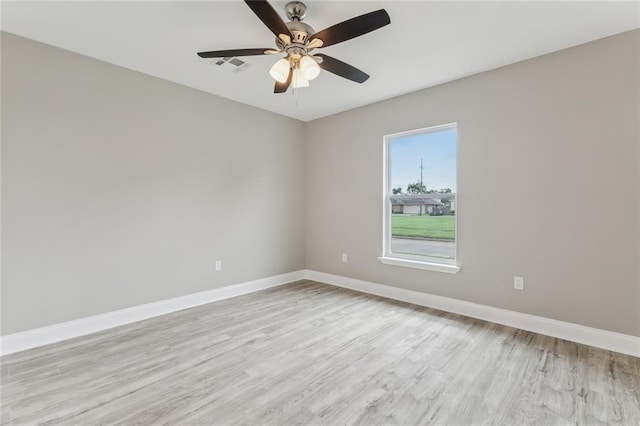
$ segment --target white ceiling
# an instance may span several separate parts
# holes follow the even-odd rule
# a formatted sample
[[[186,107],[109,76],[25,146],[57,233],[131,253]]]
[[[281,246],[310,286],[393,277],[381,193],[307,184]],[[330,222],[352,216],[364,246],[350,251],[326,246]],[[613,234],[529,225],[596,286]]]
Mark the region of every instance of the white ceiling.
[[[307,121],[501,66],[640,27],[640,2],[470,2],[390,1],[380,2],[358,1],[307,1],[308,11],[305,21],[317,31],[346,19],[384,7],[391,17],[391,25],[358,38],[320,50],[370,73],[371,78],[363,84],[358,84],[324,72],[306,88],[280,95],[273,95],[273,81],[267,72],[276,57],[245,57],[250,66],[238,74],[223,70],[196,56],[197,51],[237,48],[272,47],[275,38],[242,1],[106,2],[81,1],[71,2],[18,2],[2,1],[2,29],[6,31],[277,113]],[[283,9],[287,1],[271,1],[272,6],[284,17]]]

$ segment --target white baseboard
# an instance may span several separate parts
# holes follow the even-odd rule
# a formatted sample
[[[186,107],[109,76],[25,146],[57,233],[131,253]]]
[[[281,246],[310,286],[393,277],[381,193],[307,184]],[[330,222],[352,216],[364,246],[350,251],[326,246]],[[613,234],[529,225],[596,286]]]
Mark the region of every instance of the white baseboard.
[[[580,325],[488,306],[451,298],[384,285],[315,271],[307,270],[305,274],[305,278],[316,281],[375,295],[449,312],[538,333],[545,335],[630,355],[640,357],[640,337],[633,336],[584,326]]]
[[[450,298],[309,270],[303,270],[256,280],[115,311],[26,331],[0,337],[0,355],[5,355],[57,342],[197,306],[278,286],[303,279],[308,279],[379,296],[454,313],[601,348],[634,356],[640,357],[640,337],[632,336],[517,312]]]
[[[137,306],[30,330],[0,337],[0,355],[5,355],[53,343],[158,316],[201,305],[258,291],[278,286],[299,280],[304,279],[304,271],[297,271],[265,278],[242,283]]]

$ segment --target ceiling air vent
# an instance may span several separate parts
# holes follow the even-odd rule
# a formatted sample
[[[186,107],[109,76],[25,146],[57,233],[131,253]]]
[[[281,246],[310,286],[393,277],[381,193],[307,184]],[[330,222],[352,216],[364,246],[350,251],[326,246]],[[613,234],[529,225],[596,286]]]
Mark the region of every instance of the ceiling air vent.
[[[234,72],[239,72],[248,67],[249,65],[248,63],[236,57],[225,57],[223,58],[214,58],[210,63],[216,66],[229,71]]]

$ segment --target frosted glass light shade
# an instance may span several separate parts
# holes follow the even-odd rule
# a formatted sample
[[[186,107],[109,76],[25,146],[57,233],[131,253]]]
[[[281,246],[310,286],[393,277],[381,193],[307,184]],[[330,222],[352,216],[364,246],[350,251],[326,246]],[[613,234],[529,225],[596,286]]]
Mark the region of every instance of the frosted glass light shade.
[[[282,58],[275,63],[271,68],[269,72],[272,77],[277,81],[281,83],[285,83],[287,79],[291,70],[290,68],[290,64],[288,60],[284,58]]]
[[[292,86],[293,88],[297,88],[308,87],[309,85],[309,81],[305,78],[303,74],[299,68],[295,68],[292,81]]]
[[[307,56],[303,56],[300,60],[300,69],[302,73],[307,80],[313,80],[318,76],[320,72],[320,68],[318,64],[311,57]]]

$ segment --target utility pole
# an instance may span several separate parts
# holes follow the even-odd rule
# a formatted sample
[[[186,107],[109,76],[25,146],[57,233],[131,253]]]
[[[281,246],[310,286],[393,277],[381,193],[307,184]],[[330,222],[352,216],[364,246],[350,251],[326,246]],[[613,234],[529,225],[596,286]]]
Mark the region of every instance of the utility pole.
[[[424,170],[423,164],[423,160],[421,157],[420,174],[420,184],[421,190],[423,187],[423,168]],[[419,215],[422,216],[423,212],[422,210],[424,205],[420,204],[420,211]]]

